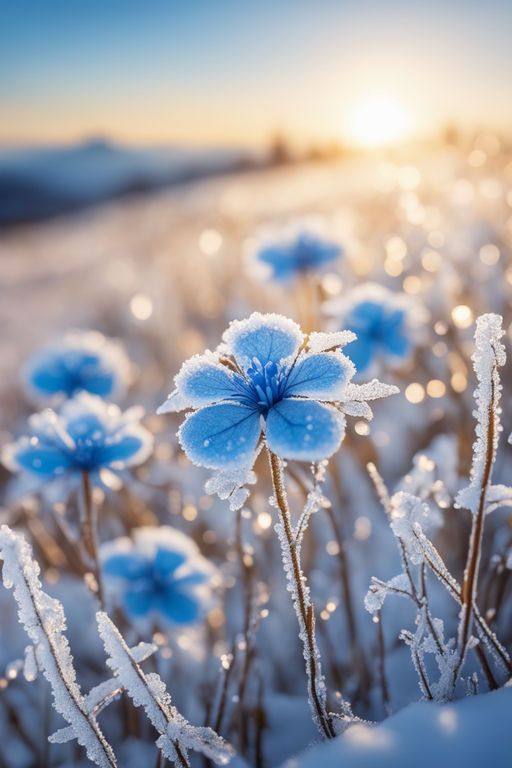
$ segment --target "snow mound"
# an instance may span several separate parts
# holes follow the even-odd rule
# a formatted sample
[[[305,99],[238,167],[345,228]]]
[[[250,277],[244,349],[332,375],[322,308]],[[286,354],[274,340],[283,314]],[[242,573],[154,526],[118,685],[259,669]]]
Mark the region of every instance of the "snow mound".
[[[512,730],[510,726],[510,714],[512,710],[512,687],[506,687],[497,691],[467,698],[450,704],[441,706],[428,702],[418,702],[405,708],[376,727],[357,724],[348,728],[344,735],[309,749],[300,756],[284,763],[282,768],[380,768],[454,768],[459,765],[465,768],[480,768],[486,765],[495,768],[505,768],[511,764],[512,746]]]

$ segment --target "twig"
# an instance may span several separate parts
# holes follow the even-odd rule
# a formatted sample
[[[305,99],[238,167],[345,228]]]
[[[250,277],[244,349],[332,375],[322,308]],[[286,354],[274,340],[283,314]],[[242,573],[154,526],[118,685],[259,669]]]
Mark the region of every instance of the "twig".
[[[301,570],[296,541],[293,534],[290,511],[285,490],[281,460],[267,448],[274,491],[280,518],[283,536],[280,536],[287,578],[293,585],[293,600],[299,623],[299,635],[303,643],[309,696],[315,722],[320,732],[327,738],[333,738],[335,734],[331,720],[326,710],[325,687],[321,670],[319,652],[316,640],[314,608],[310,598],[306,579]]]
[[[89,473],[84,471],[81,476],[81,532],[86,550],[90,558],[93,569],[93,573],[96,584],[96,592],[100,605],[100,609],[104,611],[104,605],[101,572],[98,553],[97,530],[97,510],[92,495],[92,491]]]

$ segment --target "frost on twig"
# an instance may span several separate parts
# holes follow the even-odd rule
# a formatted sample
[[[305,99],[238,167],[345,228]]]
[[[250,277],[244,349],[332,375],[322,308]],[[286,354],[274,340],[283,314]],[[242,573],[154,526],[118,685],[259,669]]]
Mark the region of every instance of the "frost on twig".
[[[114,678],[132,699],[135,705],[143,707],[147,716],[159,734],[156,744],[163,756],[174,762],[180,768],[189,767],[188,751],[193,750],[201,753],[219,765],[227,765],[234,753],[232,747],[210,728],[192,726],[177,710],[171,703],[171,697],[158,673],[143,673],[136,655],[127,645],[116,627],[104,612],[97,612],[97,619],[99,631],[109,658],[107,663],[114,673]]]
[[[453,638],[445,643],[443,622],[431,615],[427,591],[426,568],[438,553],[423,532],[423,526],[439,525],[439,510],[434,517],[423,499],[410,493],[399,491],[390,498],[375,465],[369,465],[368,469],[380,499],[388,515],[391,529],[397,541],[402,563],[402,572],[386,583],[374,577],[365,599],[365,607],[371,614],[378,614],[388,594],[393,594],[410,599],[416,605],[417,611],[414,633],[404,628],[399,636],[410,648],[412,662],[418,674],[420,688],[425,698],[440,701],[447,699],[447,685],[454,668]],[[438,682],[431,682],[424,659],[426,653],[434,655],[439,672]],[[451,579],[440,557],[435,562],[440,573]],[[430,495],[430,490],[425,486],[425,496]]]
[[[488,495],[491,485],[492,469],[496,456],[499,434],[501,429],[499,400],[502,387],[498,370],[506,362],[505,351],[501,339],[505,332],[502,327],[502,318],[495,314],[487,314],[478,318],[475,336],[475,351],[472,358],[475,372],[478,380],[475,396],[477,407],[474,413],[476,420],[476,440],[473,446],[473,458],[469,485],[457,495],[456,506],[466,508],[472,512],[472,525],[461,593],[461,607],[458,632],[458,662],[454,672],[452,684],[455,689],[471,640],[472,621],[475,609],[484,525]]]
[[[283,566],[287,582],[287,588],[291,595],[299,626],[299,637],[302,643],[308,684],[308,698],[314,721],[320,733],[327,738],[332,738],[337,734],[331,716],[327,711],[327,690],[321,667],[321,659],[316,637],[314,609],[307,580],[302,570],[300,555],[302,537],[310,516],[319,505],[318,491],[317,487],[308,497],[305,508],[294,531],[292,526],[290,509],[288,503],[281,460],[269,450],[268,455],[274,492],[273,502],[279,513],[279,522],[274,526],[280,542]]]
[[[485,497],[490,485],[492,466],[495,460],[499,434],[501,430],[499,401],[502,388],[498,368],[506,363],[505,349],[501,339],[505,332],[502,327],[502,318],[494,313],[478,317],[475,335],[475,351],[472,357],[474,369],[478,380],[478,385],[474,394],[477,408],[474,412],[476,420],[476,439],[473,445],[473,458],[469,485],[458,493],[455,506],[469,509],[474,515],[478,514],[480,505],[485,505]]]
[[[40,568],[33,559],[30,546],[23,538],[4,525],[0,529],[0,554],[3,561],[3,580],[5,587],[14,589],[14,596],[18,604],[18,616],[33,645],[37,664],[51,685],[53,696],[53,705],[69,724],[69,728],[60,730],[67,736],[51,740],[60,741],[73,737],[85,748],[89,759],[102,768],[111,768],[117,764],[112,748],[106,740],[78,685],[72,658],[65,633],[66,625],[64,611],[61,603],[44,592],[39,578]]]

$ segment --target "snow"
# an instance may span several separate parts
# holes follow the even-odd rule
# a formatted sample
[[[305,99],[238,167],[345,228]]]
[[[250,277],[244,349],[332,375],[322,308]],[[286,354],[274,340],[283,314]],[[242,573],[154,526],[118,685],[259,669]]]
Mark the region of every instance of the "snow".
[[[471,696],[451,704],[442,706],[426,702],[412,704],[375,727],[358,724],[349,727],[346,732],[335,740],[312,748],[299,757],[286,761],[281,768],[411,768],[453,768],[459,766],[466,768],[481,768],[485,765],[494,768],[509,768],[512,754],[512,730],[510,726],[510,713],[512,709],[512,687],[477,696]]]

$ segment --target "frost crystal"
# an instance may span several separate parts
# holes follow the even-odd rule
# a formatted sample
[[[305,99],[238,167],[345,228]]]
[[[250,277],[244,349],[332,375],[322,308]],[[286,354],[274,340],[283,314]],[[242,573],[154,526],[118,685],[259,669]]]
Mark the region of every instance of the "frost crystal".
[[[201,753],[221,766],[227,764],[234,753],[231,747],[210,728],[192,726],[176,709],[171,703],[171,697],[158,673],[144,673],[138,662],[147,657],[147,645],[140,649],[141,653],[132,652],[115,626],[105,613],[97,612],[97,619],[99,631],[109,658],[107,663],[114,673],[114,678],[133,700],[135,706],[142,706],[151,722],[159,734],[156,744],[164,756],[183,768],[190,765],[188,758],[188,750],[193,750]]]
[[[229,507],[231,511],[237,511],[244,505],[250,493],[249,489],[243,486],[254,485],[257,479],[255,474],[251,468],[242,468],[229,471],[217,471],[205,484],[204,491],[210,495],[217,494],[221,500],[229,499]]]
[[[486,314],[478,318],[475,336],[475,351],[472,357],[474,368],[478,381],[475,397],[477,407],[474,415],[477,420],[476,431],[476,440],[473,446],[473,460],[470,477],[470,484],[459,493],[456,499],[456,506],[466,508],[476,515],[481,501],[481,495],[489,484],[491,471],[495,459],[499,434],[501,430],[499,401],[502,388],[499,377],[498,368],[506,363],[505,349],[501,339],[505,332],[502,327],[502,318],[495,314]],[[489,445],[489,437],[493,438]]]
[[[85,748],[89,759],[102,768],[111,768],[117,764],[113,751],[104,736],[93,714],[88,712],[85,699],[77,682],[73,662],[65,632],[66,625],[64,611],[61,603],[44,592],[39,577],[40,570],[38,564],[33,560],[30,545],[22,538],[5,525],[0,528],[0,553],[3,560],[3,581],[6,588],[13,588],[18,607],[18,615],[33,645],[37,664],[51,685],[55,708],[69,724],[69,729],[63,729],[71,735]],[[29,671],[33,671],[33,667],[29,661]]]

